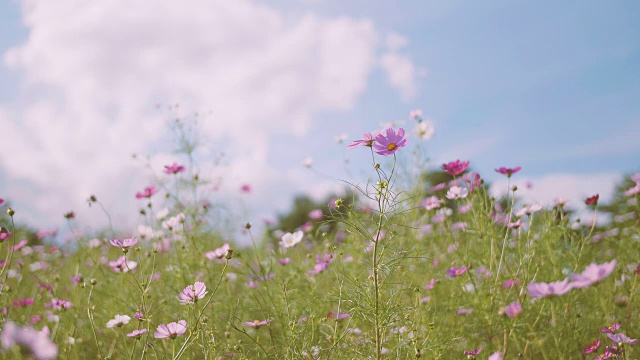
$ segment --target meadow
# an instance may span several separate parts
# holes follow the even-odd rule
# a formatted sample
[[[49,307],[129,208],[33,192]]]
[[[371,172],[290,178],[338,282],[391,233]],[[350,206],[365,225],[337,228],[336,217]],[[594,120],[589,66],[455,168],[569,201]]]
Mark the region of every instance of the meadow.
[[[416,134],[397,127],[373,131],[345,145],[345,152],[370,152],[369,176],[348,185],[348,192],[302,214],[302,223],[280,227],[282,223],[271,224],[257,234],[249,222],[241,230],[253,241],[251,246],[237,246],[221,228],[218,204],[207,201],[201,190],[211,185],[189,166],[192,147],[185,145],[180,160],[156,170],[163,174],[130,199],[140,204],[139,227],[118,234],[111,225],[91,236],[77,234],[68,244],[61,244],[50,231],[33,232],[18,225],[21,210],[0,199],[2,217],[0,279],[2,359],[443,359],[640,359],[636,343],[640,327],[637,277],[640,272],[640,173],[626,177],[609,204],[601,204],[597,193],[572,206],[610,216],[604,223],[579,220],[561,198],[554,204],[522,203],[516,186],[508,185],[502,198],[492,198],[481,174],[496,171],[510,180],[527,169],[503,167],[471,171],[473,164],[458,158],[444,164],[427,164],[416,171],[411,160],[423,153],[409,150],[407,142],[429,137],[430,127],[415,113]],[[89,196],[88,205],[104,211],[99,197]],[[71,212],[64,215],[73,230],[76,215]]]

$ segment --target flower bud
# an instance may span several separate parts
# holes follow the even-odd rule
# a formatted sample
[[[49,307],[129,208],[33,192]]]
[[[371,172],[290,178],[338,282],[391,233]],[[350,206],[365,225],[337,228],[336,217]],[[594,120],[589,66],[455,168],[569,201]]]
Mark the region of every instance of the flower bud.
[[[12,217],[15,213],[15,212],[12,208],[8,208],[7,210],[7,214]]]

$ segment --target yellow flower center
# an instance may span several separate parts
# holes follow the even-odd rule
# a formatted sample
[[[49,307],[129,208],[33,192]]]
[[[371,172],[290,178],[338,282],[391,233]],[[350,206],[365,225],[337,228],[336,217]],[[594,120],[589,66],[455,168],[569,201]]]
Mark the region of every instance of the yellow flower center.
[[[252,322],[256,325],[257,325],[261,322],[259,320],[255,320]]]
[[[387,147],[387,148],[389,151],[393,151],[397,147],[395,143],[390,143]]]

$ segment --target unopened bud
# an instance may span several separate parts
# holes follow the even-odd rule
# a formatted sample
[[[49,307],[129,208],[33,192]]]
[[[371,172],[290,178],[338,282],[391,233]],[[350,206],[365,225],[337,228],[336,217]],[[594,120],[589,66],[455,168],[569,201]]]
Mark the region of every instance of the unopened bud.
[[[12,216],[16,213],[15,212],[12,208],[8,208],[7,210],[7,214],[10,216]]]
[[[245,229],[249,230],[247,229],[250,229],[252,226],[252,224],[248,222],[244,225]]]
[[[228,260],[232,258],[233,250],[234,249],[228,249],[225,255],[225,258]]]
[[[97,280],[94,278],[93,277],[90,281],[91,285],[95,285],[97,284]]]

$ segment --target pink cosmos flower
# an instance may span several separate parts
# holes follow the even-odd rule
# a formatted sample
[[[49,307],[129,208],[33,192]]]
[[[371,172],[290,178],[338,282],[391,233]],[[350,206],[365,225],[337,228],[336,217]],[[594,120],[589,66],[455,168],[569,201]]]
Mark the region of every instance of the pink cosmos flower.
[[[21,249],[25,246],[27,245],[28,241],[26,240],[22,240],[12,248],[12,251],[17,251]]]
[[[502,353],[499,350],[488,357],[488,360],[504,360]]]
[[[318,255],[316,257],[316,264],[314,265],[314,269],[308,271],[309,276],[310,275],[316,275],[324,271],[328,270],[329,264],[329,263],[333,262],[334,259],[332,254],[326,254],[322,257]]]
[[[150,185],[152,186],[145,187],[143,191],[142,192],[138,192],[136,193],[136,197],[137,199],[148,198],[152,197],[158,191],[155,185]]]
[[[607,333],[606,335],[614,342],[618,344],[629,344],[634,345],[638,343],[638,339],[632,339],[622,333],[615,334]]]
[[[501,167],[497,169],[495,169],[495,171],[508,177],[510,177],[514,174],[520,171],[523,168],[520,166],[518,166],[514,168],[509,168]]]
[[[565,278],[564,280],[553,282],[552,283],[534,282],[529,283],[527,289],[530,296],[538,298],[544,297],[555,296],[563,295],[569,291],[573,288],[571,284],[569,284],[569,279]]]
[[[516,301],[504,307],[504,314],[508,316],[510,318],[514,318],[518,316],[522,311],[522,305],[517,301]]]
[[[446,183],[440,183],[434,186],[430,189],[430,193],[434,193],[439,191],[445,189],[447,185]]]
[[[50,339],[50,335],[47,326],[43,330],[39,331],[29,326],[19,326],[7,319],[0,335],[0,342],[3,349],[10,349],[17,346],[27,354],[38,360],[45,360],[56,359],[58,352],[58,346]]]
[[[269,324],[272,321],[269,319],[267,319],[262,321],[256,320],[255,320],[251,322],[247,321],[248,322],[243,322],[244,325],[256,328]]]
[[[613,271],[616,264],[616,260],[615,259],[610,262],[605,263],[601,264],[593,263],[587,266],[583,272],[579,274],[573,274],[571,277],[572,282],[571,285],[574,288],[585,288],[590,286],[604,279],[610,275]]]
[[[202,299],[207,293],[205,284],[202,282],[195,282],[195,285],[188,285],[179,295],[179,302],[183,305],[191,304],[195,304],[198,299]]]
[[[475,356],[481,353],[482,349],[483,348],[479,348],[477,349],[473,349],[469,351],[470,350],[464,350],[464,354],[467,355],[471,356]]]
[[[290,262],[291,261],[290,258],[280,258],[282,259],[278,259],[277,262],[282,265],[288,265]]]
[[[220,247],[212,251],[205,253],[205,257],[209,260],[220,259],[226,256],[227,252],[231,249],[229,244],[225,243]]]
[[[12,302],[13,306],[16,307],[26,307],[32,305],[34,302],[34,298],[26,298],[22,299],[19,299],[15,301]]]
[[[250,193],[252,190],[252,186],[249,184],[243,184],[240,189],[242,193],[243,192],[246,193]]]
[[[584,201],[586,205],[597,205],[599,198],[599,194],[596,194],[590,197],[589,197]]]
[[[141,321],[144,320],[144,314],[141,312],[135,312],[134,317],[136,319]]]
[[[484,182],[481,177],[478,173],[466,173],[462,175],[462,177],[463,181],[469,185],[469,188],[470,192],[473,192],[478,188],[482,186]]]
[[[137,266],[137,262],[133,261],[127,261],[125,256],[123,255],[118,258],[118,259],[113,261],[109,261],[108,265],[111,267],[114,272],[120,272],[125,273],[136,268]]]
[[[68,300],[53,298],[52,298],[50,302],[44,304],[44,307],[49,308],[60,311],[61,310],[65,310],[70,308],[74,305]]]
[[[585,354],[592,353],[596,351],[600,345],[601,341],[597,339],[592,343],[589,346],[583,350],[583,354]]]
[[[438,208],[441,206],[442,202],[437,196],[430,196],[422,201],[422,204],[426,210],[433,210]]]
[[[163,166],[165,167],[164,173],[167,174],[175,174],[180,173],[185,171],[185,167],[181,165],[179,165],[175,162],[171,165],[167,165]]]
[[[600,329],[600,332],[603,333],[612,333],[620,329],[621,325],[622,324],[616,323],[612,323],[610,326],[603,328]]]
[[[0,198],[0,204],[1,206],[4,202],[4,199]]]
[[[518,278],[514,278],[516,279],[509,279],[502,283],[502,287],[509,289],[519,284],[520,283],[520,279]]]
[[[350,143],[347,147],[347,149],[352,149],[362,145],[368,147],[372,147],[376,137],[380,134],[380,130],[376,131],[373,134],[369,133],[364,133],[361,140],[355,140]]]
[[[114,239],[110,240],[111,245],[115,247],[120,247],[123,251],[128,249],[136,245],[139,239],[135,238],[130,238],[128,239],[124,239],[122,240],[118,239]]]
[[[185,320],[181,320],[177,322],[172,322],[168,324],[161,324],[157,327],[157,331],[153,334],[155,338],[164,339],[174,339],[178,336],[182,335],[186,332],[187,328],[187,323]]]
[[[455,176],[462,174],[468,167],[470,163],[470,161],[462,162],[458,159],[458,160],[443,164],[442,163],[442,167],[448,175]]]
[[[468,309],[464,308],[461,308],[456,311],[457,315],[468,315],[472,313],[473,311],[473,309],[472,308]]]
[[[8,239],[11,235],[11,233],[7,231],[2,231],[4,232],[0,232],[0,242],[4,242],[4,240]]]
[[[389,128],[379,134],[375,138],[375,142],[373,146],[377,154],[381,155],[386,156],[394,154],[401,148],[407,145],[409,137],[405,138],[405,132],[403,128],[398,129],[397,133],[393,128]]]
[[[322,210],[318,209],[314,209],[316,210],[312,210],[309,214],[309,218],[313,220],[319,220],[323,218],[323,214]]]
[[[522,209],[517,210],[515,213],[516,216],[521,217],[525,215],[529,216],[530,215],[542,209],[541,205],[537,204],[534,204],[529,206],[525,205]]]
[[[133,337],[137,339],[139,339],[143,334],[147,333],[147,329],[145,328],[137,330],[136,330],[126,335],[129,337]]]
[[[520,228],[523,224],[521,219],[516,220],[518,221],[513,222],[509,222],[507,225],[508,228],[511,229],[516,229]]]
[[[83,276],[82,274],[78,274],[74,276],[73,276],[70,278],[71,282],[75,285],[79,285],[83,280]]]
[[[457,266],[453,266],[447,270],[447,275],[452,278],[458,277],[459,276],[463,274],[467,271],[467,267],[465,266],[463,266],[459,268]]]
[[[637,194],[640,193],[640,182],[637,182],[634,186],[630,188],[623,193],[626,196],[632,196]]]
[[[432,278],[429,283],[429,284],[424,287],[425,290],[432,290],[434,288],[436,281],[434,278]]]

